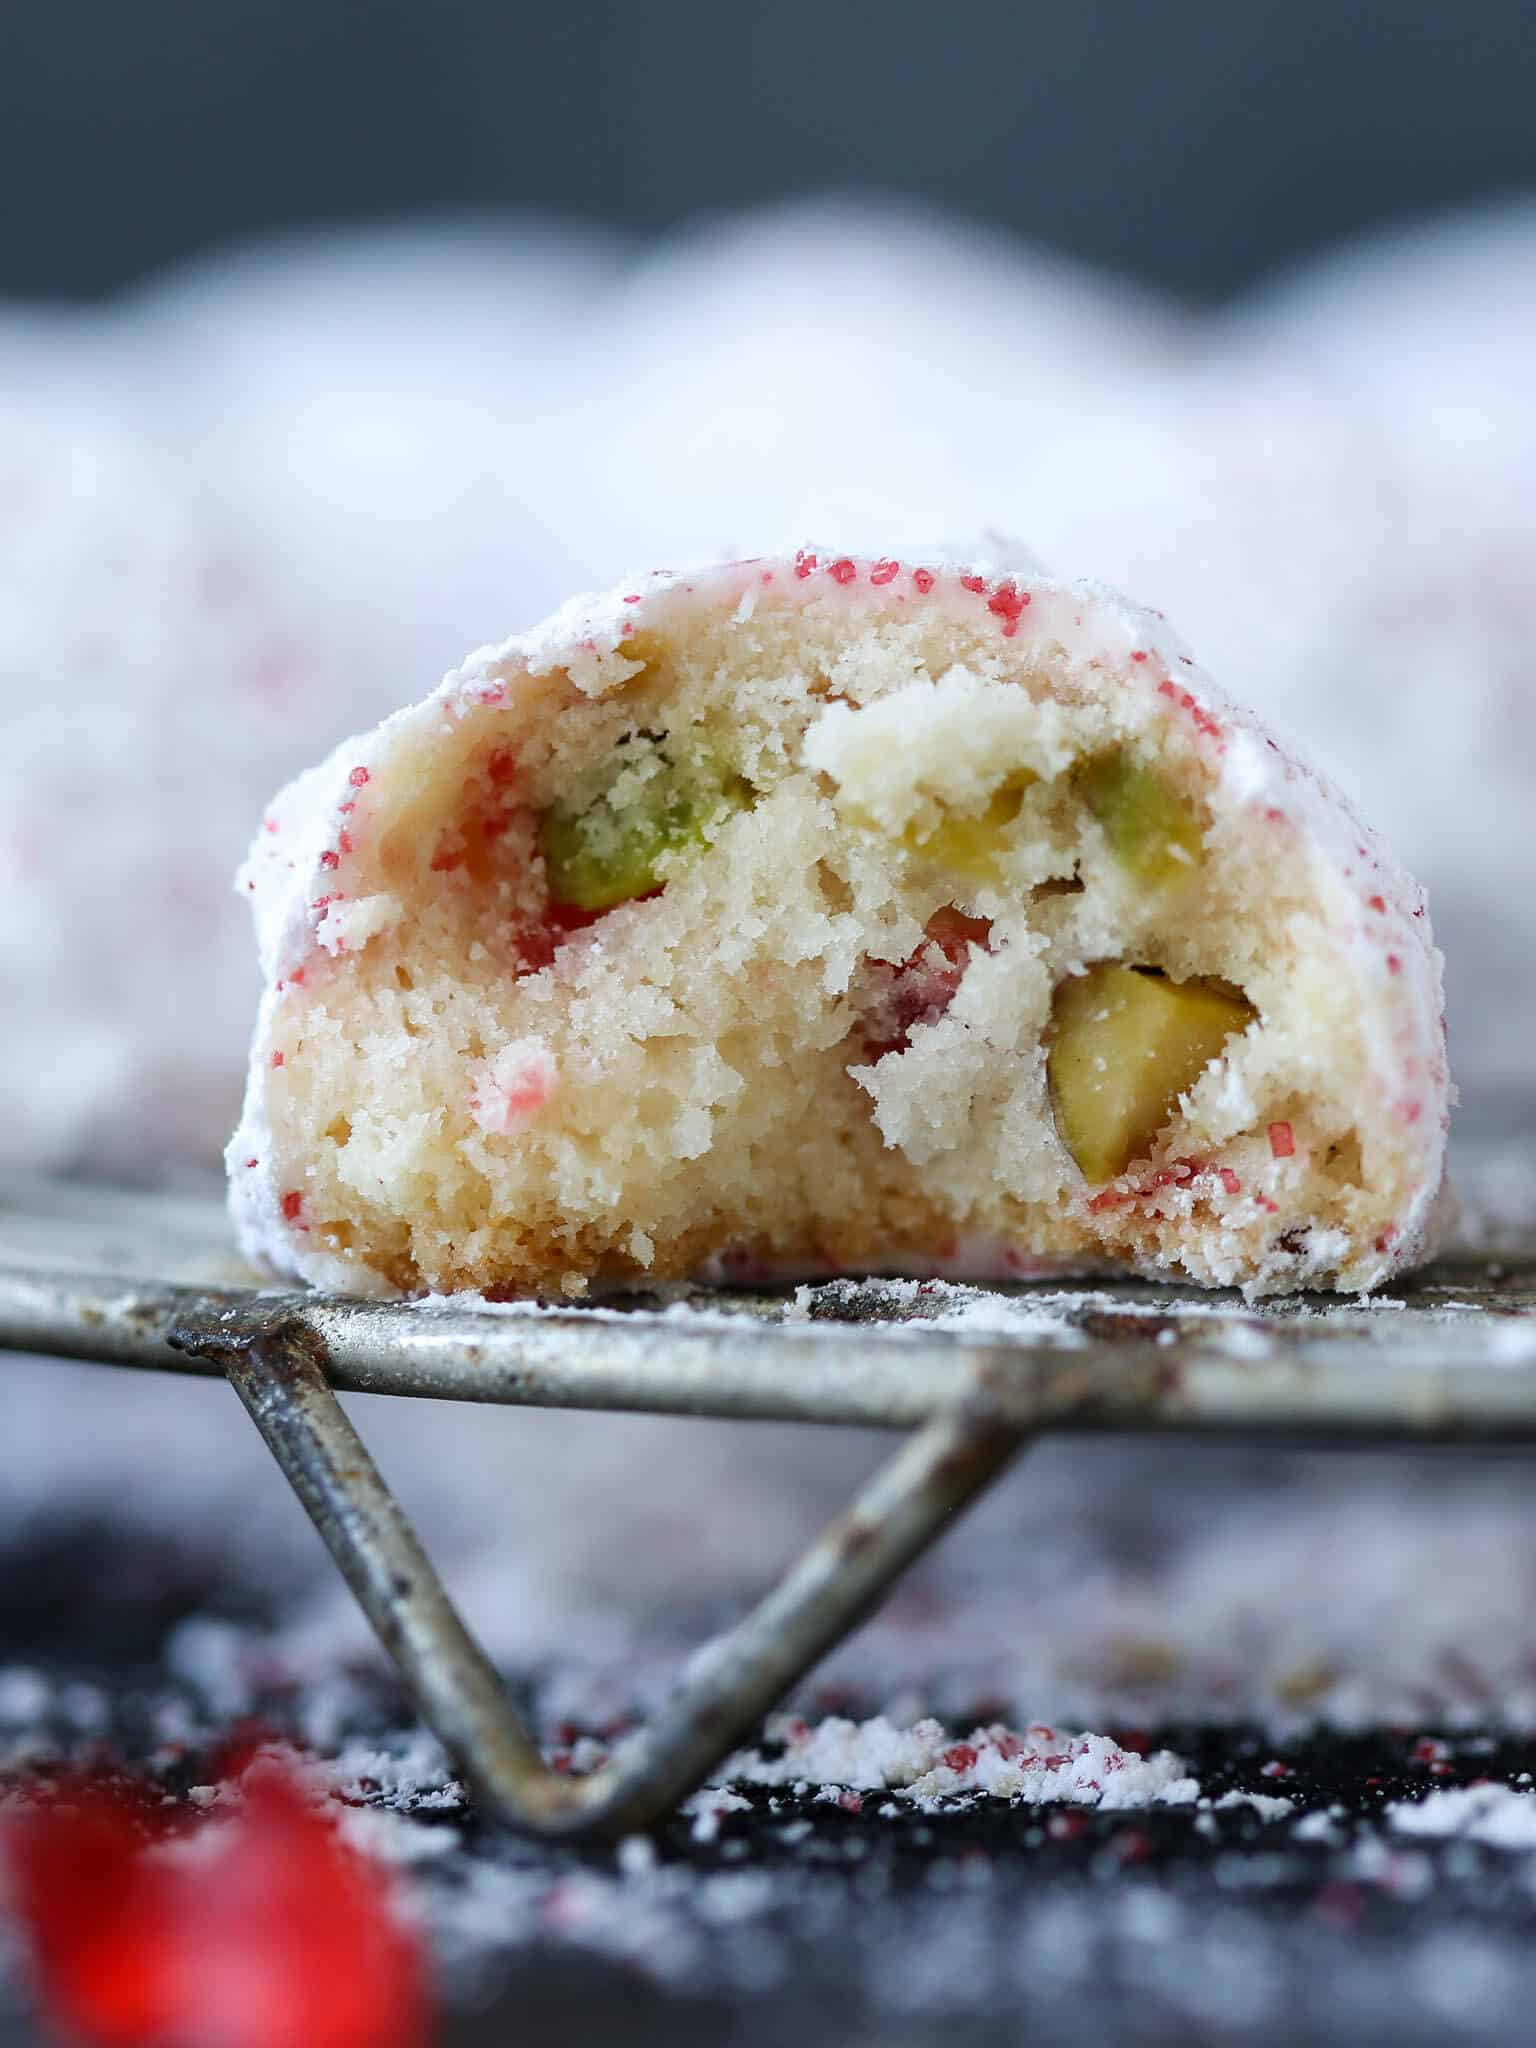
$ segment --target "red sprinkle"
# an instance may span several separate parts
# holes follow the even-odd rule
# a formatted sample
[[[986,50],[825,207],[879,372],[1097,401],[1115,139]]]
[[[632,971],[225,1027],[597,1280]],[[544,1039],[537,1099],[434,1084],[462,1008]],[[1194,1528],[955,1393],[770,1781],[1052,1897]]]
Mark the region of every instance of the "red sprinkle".
[[[285,1055],[283,1051],[279,1050],[273,1053],[271,1057],[271,1064],[272,1068],[277,1069],[282,1068],[285,1063]]]
[[[1239,1177],[1231,1168],[1221,1167],[1218,1172],[1224,1189],[1230,1195],[1238,1195],[1241,1191],[1241,1182]]]
[[[348,778],[351,785],[358,788],[366,786],[370,780],[370,772],[365,766],[359,765],[352,768]]]
[[[935,579],[933,573],[925,568],[918,568],[913,571],[913,581],[917,590],[924,595],[928,594],[933,588]]]
[[[1387,907],[1384,897],[1378,894],[1367,899],[1368,907],[1373,911],[1379,913],[1385,913]]]
[[[1129,658],[1134,662],[1139,663],[1145,663],[1149,658],[1147,651],[1143,650],[1133,650]]]
[[[795,559],[795,575],[802,580],[808,578],[818,566],[818,556],[805,550],[799,550]]]
[[[349,855],[354,851],[353,844],[349,831],[344,829],[340,834],[338,844],[339,853],[343,855]]]
[[[641,602],[641,594],[628,594],[623,597],[622,602],[631,605]]]
[[[1031,600],[1029,592],[1020,592],[1015,584],[1010,581],[1001,585],[988,600],[988,610],[1003,620],[1005,636],[1010,637],[1016,632],[1019,619]]]
[[[320,865],[329,870],[335,870],[339,865],[340,854],[333,850],[328,849],[320,854]]]
[[[950,1769],[960,1772],[973,1768],[978,1760],[978,1752],[972,1745],[962,1742],[954,1745],[942,1753],[941,1762]]]
[[[962,575],[959,579],[961,586],[974,594],[981,594],[985,588],[985,581],[980,575]]]
[[[1296,1151],[1292,1125],[1287,1121],[1277,1121],[1270,1124],[1268,1128],[1268,1134],[1272,1155],[1278,1159],[1292,1157]]]
[[[892,558],[883,558],[871,568],[869,580],[872,585],[882,586],[891,582],[899,572],[900,563]]]
[[[297,1219],[302,1207],[303,1198],[301,1191],[291,1190],[284,1194],[281,1201],[281,1209],[284,1219],[291,1222]]]
[[[843,556],[829,565],[829,573],[839,584],[846,585],[856,579],[857,571],[854,562],[849,558]]]
[[[247,1169],[251,1169],[256,1168],[259,1164],[259,1158],[252,1156],[245,1161],[245,1165]]]
[[[1400,973],[1402,968],[1402,960],[1397,954],[1387,954],[1386,959],[1386,964],[1389,972],[1394,975]]]

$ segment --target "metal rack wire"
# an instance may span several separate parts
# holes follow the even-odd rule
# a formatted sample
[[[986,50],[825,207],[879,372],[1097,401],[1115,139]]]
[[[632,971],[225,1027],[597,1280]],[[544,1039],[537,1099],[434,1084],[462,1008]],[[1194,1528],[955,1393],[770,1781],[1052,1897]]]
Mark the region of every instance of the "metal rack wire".
[[[0,1181],[0,1348],[129,1366],[227,1377],[293,1486],[433,1730],[489,1814],[540,1836],[617,1836],[654,1824],[700,1783],[785,1691],[858,1623],[920,1552],[1042,1431],[1100,1429],[1362,1441],[1536,1443],[1536,1235],[1496,1248],[1473,1241],[1376,1304],[1289,1302],[1257,1311],[1235,1299],[1124,1282],[1066,1291],[1022,1285],[987,1291],[998,1312],[976,1329],[932,1324],[951,1293],[842,1283],[786,1295],[716,1294],[665,1311],[654,1304],[507,1313],[273,1291],[235,1260],[216,1201],[127,1195],[79,1185]],[[732,1418],[863,1424],[907,1433],[898,1453],[754,1611],[699,1654],[658,1716],[590,1778],[550,1771],[337,1398],[339,1392]],[[1050,1300],[1052,1316],[1009,1329],[1008,1307]]]

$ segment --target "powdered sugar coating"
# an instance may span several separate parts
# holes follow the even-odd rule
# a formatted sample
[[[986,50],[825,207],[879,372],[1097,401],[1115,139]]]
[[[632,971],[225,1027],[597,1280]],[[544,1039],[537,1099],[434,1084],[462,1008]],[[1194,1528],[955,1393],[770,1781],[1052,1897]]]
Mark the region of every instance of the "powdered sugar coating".
[[[387,930],[391,906],[375,892],[352,898],[349,862],[370,831],[370,784],[403,738],[451,732],[466,714],[504,701],[510,674],[563,671],[579,691],[597,700],[638,672],[625,647],[638,632],[702,614],[746,620],[770,589],[776,604],[841,604],[854,614],[913,605],[984,623],[1025,660],[1031,649],[1048,650],[1162,700],[1215,770],[1221,802],[1273,836],[1275,862],[1303,867],[1330,907],[1331,934],[1351,962],[1368,997],[1361,1019],[1385,1101],[1369,1107],[1414,1131],[1416,1170],[1411,1194],[1359,1273],[1359,1285],[1373,1285],[1420,1256],[1442,1179],[1449,1087],[1443,1042],[1439,956],[1433,946],[1423,894],[1335,789],[1294,759],[1202,671],[1163,617],[1095,584],[1057,582],[1001,560],[899,559],[807,545],[790,554],[630,576],[608,593],[575,597],[530,632],[476,651],[422,705],[397,713],[366,739],[348,741],[276,799],[237,883],[252,900],[266,984],[253,1049],[244,1115],[228,1151],[233,1209],[245,1250],[323,1286],[371,1287],[368,1269],[310,1245],[301,1205],[272,1168],[266,1092],[276,1059],[271,1040],[276,1001],[288,984],[308,974],[318,949],[333,957],[357,934]],[[1261,1190],[1245,1196],[1231,1171],[1196,1160],[1184,1174],[1164,1174],[1169,1204],[1193,1201],[1212,1177],[1223,1193],[1262,1208],[1275,1206]],[[1095,1198],[1129,1202],[1145,1191],[1134,1188]],[[1269,1146],[1277,1163],[1291,1156],[1273,1134]]]

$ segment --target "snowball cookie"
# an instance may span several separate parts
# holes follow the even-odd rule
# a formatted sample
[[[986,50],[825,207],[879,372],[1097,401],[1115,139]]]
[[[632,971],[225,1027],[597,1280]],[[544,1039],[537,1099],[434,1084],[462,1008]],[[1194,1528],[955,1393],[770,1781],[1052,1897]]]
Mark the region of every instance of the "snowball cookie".
[[[239,881],[256,910],[265,980],[243,1120],[227,1155],[241,1242],[281,1271],[350,1291],[558,1292],[702,1273],[891,1269],[985,1275],[1112,1268],[1264,1292],[1370,1288],[1420,1253],[1442,1173],[1448,1099],[1438,965],[1421,892],[1339,798],[1214,689],[1159,618],[1101,589],[926,561],[870,560],[809,548],[792,557],[643,577],[472,658],[423,703],[340,749],[278,797]]]

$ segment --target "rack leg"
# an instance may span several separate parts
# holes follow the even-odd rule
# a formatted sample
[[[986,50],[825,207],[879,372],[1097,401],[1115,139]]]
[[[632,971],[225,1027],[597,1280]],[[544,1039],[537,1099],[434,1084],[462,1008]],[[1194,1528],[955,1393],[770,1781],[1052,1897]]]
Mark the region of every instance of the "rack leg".
[[[575,1779],[549,1770],[484,1652],[464,1624],[409,1523],[328,1384],[320,1338],[292,1311],[177,1330],[176,1347],[217,1359],[307,1510],[434,1733],[486,1809],[514,1829],[541,1836],[618,1836],[655,1825],[703,1781],[798,1678],[856,1626],[955,1513],[983,1491],[1021,1446],[1024,1432],[995,1418],[979,1385],[971,1400],[923,1425],[779,1583],[740,1623],[706,1647],[649,1726],[626,1742],[610,1764],[589,1778]]]

